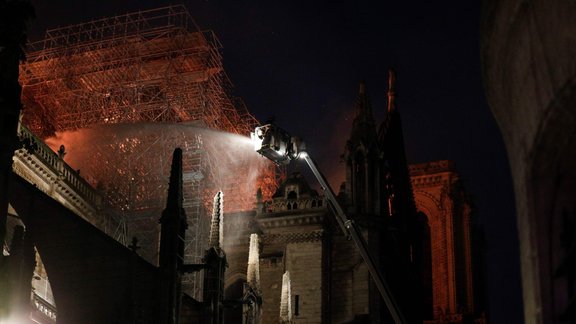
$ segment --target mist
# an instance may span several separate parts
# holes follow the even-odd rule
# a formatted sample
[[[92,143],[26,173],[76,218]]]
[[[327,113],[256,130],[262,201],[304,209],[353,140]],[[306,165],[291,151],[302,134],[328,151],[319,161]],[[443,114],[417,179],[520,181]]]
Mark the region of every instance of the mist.
[[[53,137],[46,139],[46,143],[56,152],[62,144],[66,152],[63,159],[102,194],[106,203],[104,209],[119,212],[127,222],[129,236],[137,236],[141,246],[140,255],[154,264],[157,260],[159,227],[158,220],[166,202],[172,155],[175,148],[180,147],[183,152],[183,205],[188,221],[186,260],[197,263],[206,247],[213,195],[220,190],[224,192],[224,213],[253,210],[255,205],[257,188],[261,188],[265,199],[269,199],[276,190],[273,163],[256,153],[250,139],[245,136],[217,131],[202,127],[201,123],[132,123],[99,125],[83,129],[58,133]]]
[[[164,206],[173,149],[179,147],[183,150],[184,186],[185,203],[195,199],[191,191],[198,190],[202,192],[204,205],[209,208],[211,199],[216,191],[222,190],[227,198],[226,211],[252,210],[258,187],[262,187],[265,198],[269,198],[275,189],[271,163],[255,152],[249,138],[241,135],[222,132],[202,127],[195,123],[164,124],[153,123],[98,125],[93,127],[74,131],[60,132],[53,137],[46,139],[46,143],[55,151],[62,145],[66,146],[64,160],[92,185],[104,191],[112,205],[122,210]],[[189,182],[193,187],[185,186]]]

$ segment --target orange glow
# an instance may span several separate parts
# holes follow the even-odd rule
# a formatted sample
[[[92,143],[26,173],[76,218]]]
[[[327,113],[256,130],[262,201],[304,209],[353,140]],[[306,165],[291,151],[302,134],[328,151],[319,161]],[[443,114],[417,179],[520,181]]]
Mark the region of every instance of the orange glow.
[[[141,123],[135,124],[102,125],[80,130],[59,133],[45,141],[55,151],[63,144],[66,149],[65,161],[74,168],[80,170],[80,175],[95,187],[103,190],[108,202],[115,208],[122,211],[131,211],[155,208],[163,208],[165,202],[171,155],[174,148],[182,147],[184,156],[184,182],[185,204],[196,205],[202,201],[202,205],[209,211],[214,192],[222,190],[226,196],[225,212],[253,210],[255,201],[255,195],[258,188],[262,189],[264,199],[269,199],[276,189],[273,165],[253,151],[251,144],[247,137],[200,128],[187,124],[164,124]]]
[[[142,245],[147,245],[151,262],[156,258],[157,220],[165,204],[171,155],[175,147],[181,147],[184,154],[184,203],[189,222],[188,241],[197,240],[186,253],[187,262],[199,262],[207,233],[207,212],[216,191],[222,190],[226,197],[225,212],[253,210],[257,188],[261,187],[265,199],[270,199],[278,184],[273,165],[255,153],[251,143],[246,138],[258,123],[240,99],[232,96],[227,89],[233,88],[223,68],[219,41],[213,32],[199,30],[183,5],[137,12],[47,31],[45,39],[28,45],[27,60],[20,65],[20,79],[24,109],[23,124],[56,150],[63,144],[66,148],[65,162],[80,170],[80,175],[104,193],[108,207],[121,212],[128,222],[130,235],[137,234]]]
[[[160,185],[166,181],[168,161],[173,149],[180,146],[191,155],[185,165],[185,176],[192,179],[201,173],[204,180],[194,192],[212,191],[205,194],[204,206],[208,207],[214,192],[222,188],[228,198],[227,211],[253,209],[256,186],[261,186],[265,198],[270,197],[278,184],[270,166],[236,151],[245,149],[237,143],[250,142],[240,135],[248,135],[259,122],[248,112],[243,102],[227,93],[231,85],[223,68],[219,40],[212,32],[199,30],[184,6],[178,5],[129,14],[47,31],[45,39],[29,46],[32,50],[27,55],[27,60],[20,67],[20,81],[23,87],[22,100],[26,108],[23,121],[36,135],[47,140],[54,150],[64,143],[69,153],[64,159],[74,168],[81,169],[81,175],[94,185],[106,190],[110,204],[121,210],[145,209],[151,206],[160,206],[165,196],[164,187]],[[206,131],[200,136],[189,129],[176,131],[177,125],[192,123],[199,129],[204,128],[238,135],[234,137],[212,136]],[[147,20],[138,26],[128,23],[132,20]],[[154,128],[150,123],[164,126]]]

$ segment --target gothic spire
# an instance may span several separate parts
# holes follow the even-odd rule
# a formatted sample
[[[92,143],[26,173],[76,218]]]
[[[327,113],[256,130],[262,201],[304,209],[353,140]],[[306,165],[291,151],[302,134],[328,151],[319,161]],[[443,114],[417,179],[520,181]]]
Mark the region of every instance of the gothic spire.
[[[281,297],[280,306],[280,319],[281,323],[290,323],[292,319],[291,296],[291,287],[290,276],[289,271],[286,271],[283,276],[282,281]]]
[[[358,97],[356,103],[356,114],[355,125],[357,120],[360,122],[369,122],[373,123],[372,109],[367,95],[365,82],[361,80],[359,87],[359,92]]]
[[[175,148],[171,166],[170,177],[166,207],[161,216],[160,222],[164,228],[166,239],[171,235],[182,235],[187,228],[186,216],[183,207],[183,188],[182,177],[183,173],[182,164],[182,148]],[[171,231],[175,231],[175,233],[167,233]]]
[[[210,232],[210,236],[209,245],[212,247],[222,248],[223,244],[223,191],[218,191],[214,197],[213,209],[212,216]]]
[[[178,210],[182,208],[183,199],[182,180],[183,171],[182,170],[182,148],[176,148],[173,153],[173,157],[171,167],[169,184],[168,189],[168,193],[166,206],[166,210]]]
[[[181,231],[185,231],[188,226],[186,219],[186,214],[181,206],[184,199],[182,187],[182,149],[177,147],[172,155],[172,165],[170,169],[170,182],[168,185],[168,197],[166,200],[166,207],[162,213],[160,220],[160,224],[167,224],[171,222],[178,225],[174,227],[177,232]]]
[[[390,113],[395,111],[396,110],[395,101],[395,91],[396,75],[393,69],[389,69],[388,80],[388,93],[387,91],[388,99],[388,112]]]
[[[180,311],[181,287],[181,278],[183,270],[183,265],[185,245],[185,232],[187,227],[186,216],[183,206],[182,169],[182,150],[178,147],[173,154],[168,192],[167,204],[160,219],[161,226],[159,262],[161,277],[161,289],[160,291],[162,303],[160,307],[162,314],[162,323],[174,323],[177,315]]]
[[[368,97],[365,84],[362,80],[359,87],[359,91],[355,106],[356,115],[354,119],[349,140],[353,145],[359,145],[370,146],[374,141],[376,137],[376,128],[371,106]]]
[[[259,260],[259,239],[258,234],[251,234],[250,239],[249,254],[248,258],[247,277],[247,281],[250,286],[254,289],[260,291],[260,283]]]

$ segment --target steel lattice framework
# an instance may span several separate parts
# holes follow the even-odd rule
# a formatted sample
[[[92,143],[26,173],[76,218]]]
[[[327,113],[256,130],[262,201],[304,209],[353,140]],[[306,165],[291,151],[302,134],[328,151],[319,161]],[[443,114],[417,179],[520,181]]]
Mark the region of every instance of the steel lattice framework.
[[[229,94],[232,86],[223,68],[220,42],[212,31],[201,30],[192,19],[184,6],[177,5],[146,11],[141,11],[47,31],[44,40],[29,44],[26,62],[20,66],[20,81],[23,88],[22,99],[24,107],[23,123],[37,136],[46,139],[56,135],[108,124],[162,123],[167,124],[194,122],[208,128],[246,136],[258,123],[241,100]],[[227,195],[228,211],[252,209],[255,192],[232,192],[244,178],[220,173],[216,167],[222,164],[218,143],[203,141],[202,136],[174,136],[172,131],[154,133],[136,133],[120,137],[118,142],[95,145],[91,156],[83,156],[82,174],[101,184],[104,178],[110,205],[123,212],[128,219],[130,234],[138,236],[143,247],[142,252],[151,262],[156,262],[158,209],[164,198],[168,168],[156,162],[158,154],[169,155],[166,151],[178,146],[185,146],[184,176],[186,210],[189,221],[187,262],[200,262],[207,235],[208,219],[205,206],[216,190],[223,189]],[[260,183],[265,197],[270,197],[277,185],[273,166],[264,167]],[[188,288],[192,296],[202,289],[192,280]],[[95,159],[103,163],[93,163],[92,170],[87,162]],[[153,168],[161,173],[151,174]]]
[[[240,100],[227,94],[231,84],[222,67],[221,44],[212,31],[200,31],[183,6],[171,6],[158,9],[127,14],[72,26],[48,30],[44,40],[30,44],[26,63],[21,66],[20,80],[24,89],[23,100],[26,110],[24,122],[35,134],[45,137],[56,131],[71,130],[96,124],[145,121],[180,122],[201,119],[209,127],[246,135],[257,122]]]

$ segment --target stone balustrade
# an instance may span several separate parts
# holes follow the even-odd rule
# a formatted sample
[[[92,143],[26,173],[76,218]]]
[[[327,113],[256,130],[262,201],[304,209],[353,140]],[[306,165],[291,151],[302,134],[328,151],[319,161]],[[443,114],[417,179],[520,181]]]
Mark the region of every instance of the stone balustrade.
[[[126,245],[126,229],[122,217],[108,209],[104,210],[104,201],[102,195],[95,189],[71,167],[56,153],[47,145],[33,134],[28,128],[20,124],[18,130],[18,135],[22,146],[15,151],[13,167],[14,172],[63,205],[110,236]]]

